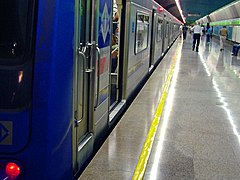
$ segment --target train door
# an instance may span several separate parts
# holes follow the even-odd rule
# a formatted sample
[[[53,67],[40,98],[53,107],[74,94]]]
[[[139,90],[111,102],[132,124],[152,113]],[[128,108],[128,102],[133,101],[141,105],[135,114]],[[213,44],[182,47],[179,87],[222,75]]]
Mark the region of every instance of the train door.
[[[92,15],[92,5],[91,1],[85,0],[75,0],[75,20],[74,51],[74,76],[73,89],[74,93],[73,98],[73,106],[74,110],[73,114],[74,118],[73,133],[73,161],[74,173],[76,173],[82,165],[82,164],[90,155],[92,151],[93,147],[93,112],[92,105],[94,93],[93,81],[95,72],[93,62],[95,57],[91,42],[92,37],[92,21],[91,23]]]
[[[112,39],[111,44],[111,54],[110,69],[109,67],[110,73],[110,117],[109,119],[111,122],[112,118],[112,113],[114,109],[116,109],[121,101],[121,79],[120,75],[122,71],[122,63],[120,60],[120,52],[123,48],[120,48],[120,35],[123,33],[120,33],[121,20],[122,10],[122,1],[116,0],[112,0],[113,4],[113,12],[112,16],[113,16],[111,39]]]
[[[115,0],[113,2],[113,16],[112,31],[112,35],[111,52],[110,71],[110,111],[116,105],[118,98],[118,75],[119,53],[119,15],[117,5]]]

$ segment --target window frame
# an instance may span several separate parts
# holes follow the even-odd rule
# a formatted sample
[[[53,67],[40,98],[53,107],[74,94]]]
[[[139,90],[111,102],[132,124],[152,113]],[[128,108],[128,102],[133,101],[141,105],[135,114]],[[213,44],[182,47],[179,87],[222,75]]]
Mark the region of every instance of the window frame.
[[[166,27],[165,38],[168,38],[169,30],[169,21],[166,21]]]

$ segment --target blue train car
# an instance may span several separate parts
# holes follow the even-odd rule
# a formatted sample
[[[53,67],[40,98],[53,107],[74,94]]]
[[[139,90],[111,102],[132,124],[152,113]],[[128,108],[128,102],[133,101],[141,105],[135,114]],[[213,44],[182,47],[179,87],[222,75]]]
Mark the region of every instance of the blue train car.
[[[0,1],[0,16],[1,20],[0,41],[0,134],[0,179],[15,179],[18,177],[26,179],[58,179],[72,176],[72,112],[73,59],[74,55],[73,51],[74,23],[74,1],[66,1],[56,0],[50,1],[44,0],[38,1],[32,0],[22,1],[10,0],[10,1]]]

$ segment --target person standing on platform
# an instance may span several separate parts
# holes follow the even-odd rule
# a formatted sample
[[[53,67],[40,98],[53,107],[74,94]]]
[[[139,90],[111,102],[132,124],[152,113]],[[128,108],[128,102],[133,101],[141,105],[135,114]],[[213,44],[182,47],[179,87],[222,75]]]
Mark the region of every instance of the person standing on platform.
[[[198,52],[198,50],[200,42],[201,31],[202,29],[200,25],[199,24],[198,22],[191,30],[193,31],[193,44],[192,49],[194,52],[195,46],[196,42],[197,43],[196,48],[196,52]]]
[[[213,35],[213,27],[212,25],[210,35],[210,39],[212,39]]]
[[[210,35],[211,31],[209,23],[207,23],[206,32],[206,42],[207,44],[210,43]]]
[[[220,35],[220,51],[224,50],[224,44],[226,40],[228,33],[227,28],[226,30],[226,26],[223,26],[219,33]]]
[[[205,34],[205,28],[202,24],[201,29],[201,36],[204,36]]]
[[[187,31],[188,28],[187,27],[185,23],[182,29],[183,35],[183,39],[185,40],[186,39]]]
[[[180,25],[179,29],[180,35],[180,39],[182,35],[182,31],[183,27],[184,26]]]

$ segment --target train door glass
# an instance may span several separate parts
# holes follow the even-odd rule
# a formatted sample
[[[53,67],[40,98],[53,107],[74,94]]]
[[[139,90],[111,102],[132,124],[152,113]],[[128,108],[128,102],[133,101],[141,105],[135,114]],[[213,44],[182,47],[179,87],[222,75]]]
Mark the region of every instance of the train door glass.
[[[169,22],[167,22],[166,29],[165,36],[167,43],[167,48],[169,45]]]
[[[157,33],[156,37],[156,41],[158,42],[162,41],[162,26],[163,20],[162,19],[158,17],[157,21],[157,25],[156,32],[157,30],[156,35]]]
[[[162,47],[161,52],[162,50],[162,56],[164,53],[164,21],[162,18],[161,29],[161,35],[162,43]]]
[[[90,11],[90,3],[86,0],[78,0],[76,3],[75,29],[75,47],[74,76],[74,95],[73,99],[74,103],[74,119],[76,127],[76,139],[77,147],[81,143],[88,132],[88,127],[89,125],[87,111],[88,113],[88,106],[89,88],[88,77],[86,73],[87,62],[88,54],[88,50],[85,46],[86,42],[89,42],[90,36],[89,30],[90,24],[90,14],[92,14],[87,11]]]
[[[163,26],[164,28],[163,23],[163,19],[159,17],[157,18],[156,33],[156,43],[159,44],[160,47],[159,48],[160,53],[162,54],[164,45],[163,44]]]
[[[110,110],[117,104],[119,95],[119,85],[118,81],[119,73],[119,42],[120,26],[119,21],[120,23],[119,16],[118,7],[115,0],[113,0],[113,18],[112,33],[111,58],[110,77]]]

